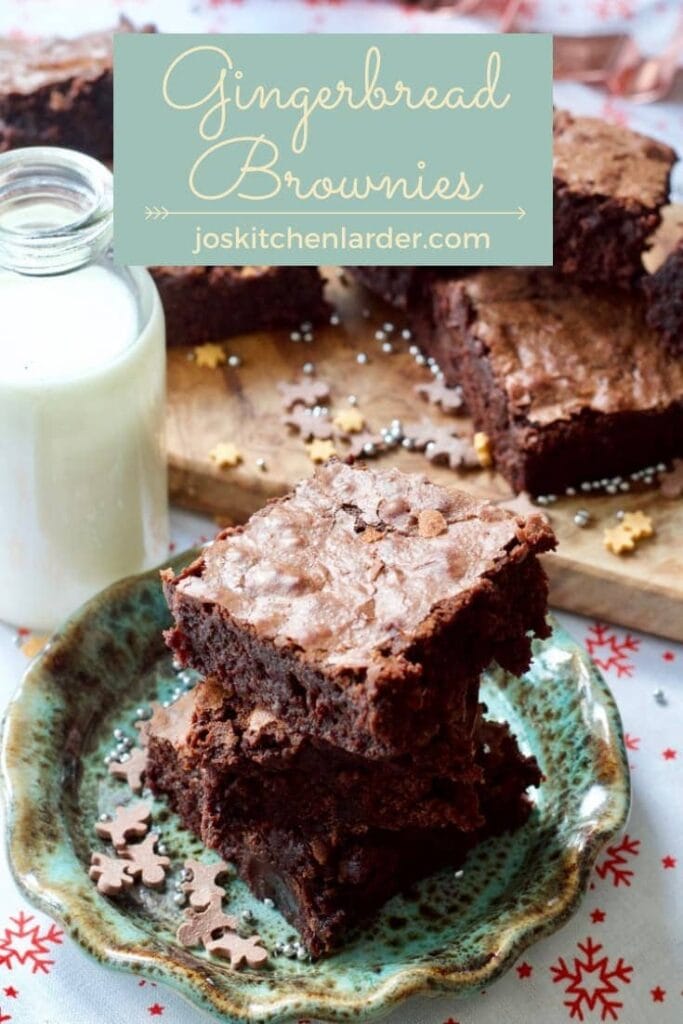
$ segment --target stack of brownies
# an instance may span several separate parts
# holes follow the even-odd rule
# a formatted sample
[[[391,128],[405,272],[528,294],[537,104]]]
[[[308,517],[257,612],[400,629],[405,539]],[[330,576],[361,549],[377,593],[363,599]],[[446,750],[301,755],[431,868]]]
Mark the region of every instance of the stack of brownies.
[[[270,503],[243,526],[227,529],[181,574],[164,573],[165,592],[176,624],[166,636],[179,661],[198,670],[205,680],[171,707],[157,709],[150,724],[148,781],[155,792],[166,794],[186,825],[236,867],[258,897],[271,899],[296,928],[313,956],[331,951],[347,928],[405,886],[442,865],[459,865],[476,842],[524,823],[531,807],[525,790],[541,781],[537,762],[522,755],[506,724],[487,721],[478,697],[480,675],[492,660],[515,674],[528,668],[532,635],[546,637],[547,580],[536,555],[555,546],[552,531],[539,515],[525,518],[430,483],[425,477],[331,462],[287,496]]]

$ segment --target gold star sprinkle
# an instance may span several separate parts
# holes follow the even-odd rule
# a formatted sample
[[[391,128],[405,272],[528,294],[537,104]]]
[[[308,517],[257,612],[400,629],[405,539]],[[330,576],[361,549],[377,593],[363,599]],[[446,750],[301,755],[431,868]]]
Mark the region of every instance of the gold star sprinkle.
[[[232,468],[242,461],[242,456],[239,450],[231,443],[218,443],[209,453],[210,460],[216,464],[218,468],[222,469],[227,468]]]
[[[472,443],[480,465],[484,468],[490,468],[493,464],[490,440],[489,436],[483,432],[475,432]]]
[[[334,444],[328,440],[323,440],[315,439],[309,444],[305,444],[310,460],[315,463],[323,463],[337,454]]]
[[[614,554],[619,555],[625,554],[633,551],[636,543],[633,535],[623,528],[623,524],[621,522],[618,526],[604,530],[603,537],[603,543],[606,549]]]
[[[635,541],[651,537],[654,532],[651,518],[641,511],[625,513],[621,522],[621,526]]]
[[[364,417],[357,408],[349,407],[340,410],[335,416],[333,422],[343,433],[357,433],[363,430],[365,423]]]
[[[195,361],[198,367],[203,368],[215,369],[219,366],[225,364],[227,358],[224,350],[221,345],[213,343],[206,343],[194,348]]]
[[[22,653],[28,658],[31,659],[38,655],[45,646],[49,638],[47,635],[35,634],[23,641],[20,648]]]

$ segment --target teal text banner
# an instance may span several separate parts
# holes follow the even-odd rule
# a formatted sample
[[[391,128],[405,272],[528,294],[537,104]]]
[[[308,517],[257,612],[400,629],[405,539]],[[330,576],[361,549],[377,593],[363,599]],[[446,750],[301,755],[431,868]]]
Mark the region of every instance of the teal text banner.
[[[549,265],[552,261],[552,38],[544,35],[216,35],[120,34],[115,41],[115,254],[122,264],[210,265],[297,264],[365,265]]]

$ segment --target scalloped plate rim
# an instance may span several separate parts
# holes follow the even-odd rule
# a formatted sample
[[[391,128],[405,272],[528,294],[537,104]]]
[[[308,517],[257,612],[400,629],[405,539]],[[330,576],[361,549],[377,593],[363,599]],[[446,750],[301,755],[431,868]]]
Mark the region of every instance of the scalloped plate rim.
[[[17,885],[31,903],[55,919],[92,959],[104,966],[167,984],[192,1004],[220,1016],[228,1024],[280,1024],[305,1015],[330,1021],[349,1021],[362,1011],[364,1020],[378,1019],[412,996],[466,995],[496,980],[509,969],[522,952],[543,937],[555,932],[574,914],[586,890],[589,875],[601,850],[625,827],[630,810],[631,788],[621,721],[617,705],[603,677],[581,651],[589,671],[593,692],[598,694],[609,721],[611,733],[616,742],[615,761],[620,768],[619,780],[611,785],[609,809],[587,836],[577,857],[578,870],[571,886],[562,891],[560,903],[544,913],[536,912],[520,927],[518,923],[506,924],[504,918],[497,924],[500,954],[477,970],[467,971],[455,966],[450,970],[425,965],[405,965],[398,974],[379,982],[370,994],[354,997],[301,994],[294,1006],[290,996],[273,995],[253,1001],[238,1002],[209,982],[199,959],[195,968],[180,963],[162,949],[169,944],[159,941],[157,949],[110,943],[89,926],[78,927],[53,878],[39,879],[32,870],[21,871],[17,863],[27,855],[15,849],[17,819],[31,797],[16,779],[11,752],[21,708],[43,686],[42,673],[48,655],[52,657],[60,645],[68,645],[72,634],[104,601],[158,576],[158,568],[120,580],[90,600],[65,622],[28,666],[4,714],[1,730],[0,762],[3,801],[6,813],[5,843],[10,869]],[[164,563],[182,567],[195,557],[199,548],[183,552]],[[230,977],[229,969],[211,962],[211,967]],[[121,911],[101,896],[104,907]],[[154,937],[134,925],[138,931],[154,943]],[[550,614],[554,628],[558,621]]]

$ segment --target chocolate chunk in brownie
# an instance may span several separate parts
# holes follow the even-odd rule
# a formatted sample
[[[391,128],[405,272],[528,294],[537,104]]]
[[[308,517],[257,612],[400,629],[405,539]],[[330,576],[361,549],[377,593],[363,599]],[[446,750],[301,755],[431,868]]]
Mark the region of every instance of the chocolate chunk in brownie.
[[[680,359],[683,355],[683,238],[656,272],[643,278],[643,285],[647,310],[646,316],[647,322],[658,335],[671,355]]]
[[[554,534],[540,517],[524,519],[462,493],[436,486],[424,477],[332,462],[251,517],[246,525],[223,531],[195,562],[178,575],[163,573],[165,593],[176,624],[166,638],[180,660],[232,687],[243,701],[268,708],[298,732],[307,732],[351,751],[378,758],[403,753],[425,745],[444,729],[454,743],[469,738],[476,709],[480,671],[493,659],[513,672],[525,671],[530,659],[530,633],[546,636],[547,578],[535,555],[554,546]],[[425,513],[440,516],[441,530],[422,530]]]
[[[324,281],[316,267],[280,267],[258,266],[228,267],[183,266],[179,267],[154,267],[150,269],[158,287],[165,313],[167,344],[172,345],[192,345],[211,340],[218,340],[238,334],[285,328],[298,328],[307,321],[313,324],[326,320],[331,312],[323,294]]]
[[[25,146],[52,145],[76,149],[104,161],[111,160],[113,152],[113,32],[137,31],[127,19],[121,18],[115,30],[89,33],[72,39],[46,38],[41,40],[0,38],[0,152]],[[146,26],[141,31],[154,31],[153,26]]]
[[[457,361],[460,382],[477,429],[489,435],[496,467],[517,491],[525,490],[535,494],[557,494],[590,480],[613,478],[683,454],[683,363],[669,356],[645,322],[643,296],[604,289],[588,289],[548,272],[503,270],[482,272],[463,281],[435,286],[435,318],[439,326],[435,346],[438,362]]]
[[[626,128],[588,117],[575,117],[566,111],[556,111],[554,118],[553,169],[554,193],[554,269],[577,276],[589,283],[603,283],[629,288],[643,273],[642,257],[648,238],[659,224],[661,207],[668,201],[670,172],[677,156],[669,146]]]
[[[200,767],[197,748],[187,745],[187,707],[180,704],[155,715],[150,726],[148,782],[155,793],[166,795],[186,826],[238,868],[238,872],[259,898],[272,898],[280,911],[298,930],[312,956],[324,955],[338,945],[351,925],[370,915],[396,892],[444,865],[457,867],[477,841],[518,827],[527,819],[530,808],[526,788],[538,785],[541,777],[535,759],[522,756],[506,725],[481,721],[477,729],[476,762],[480,774],[479,801],[483,817],[477,830],[463,831],[446,823],[423,828],[407,826],[399,831],[323,820],[303,826],[271,817],[272,806],[256,799],[247,818],[238,813],[227,790],[221,802],[219,786],[207,781],[206,767]],[[339,807],[345,792],[351,800],[351,790],[346,790],[346,774],[338,774]],[[314,795],[319,788],[316,774],[307,782]],[[263,794],[267,795],[266,769],[261,766],[264,777]],[[240,771],[246,770],[246,759],[240,759]]]

